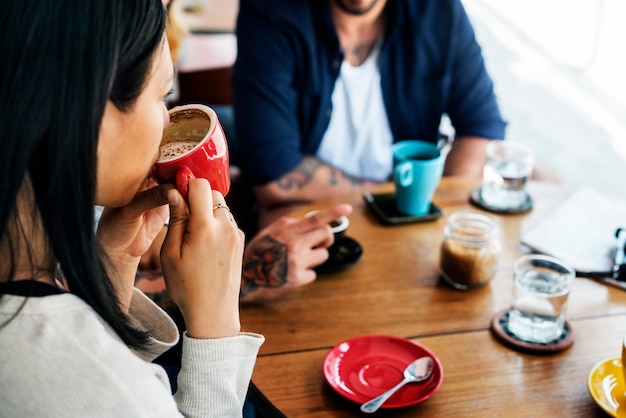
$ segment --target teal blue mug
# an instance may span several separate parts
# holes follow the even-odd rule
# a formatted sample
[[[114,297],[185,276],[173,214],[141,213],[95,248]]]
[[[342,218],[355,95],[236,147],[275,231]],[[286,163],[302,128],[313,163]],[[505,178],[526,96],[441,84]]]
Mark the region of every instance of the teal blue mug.
[[[433,195],[442,176],[445,159],[436,144],[415,140],[406,140],[394,144],[392,148],[393,160],[393,175],[396,188],[396,205],[398,210],[405,214],[413,216],[422,216],[429,213]]]

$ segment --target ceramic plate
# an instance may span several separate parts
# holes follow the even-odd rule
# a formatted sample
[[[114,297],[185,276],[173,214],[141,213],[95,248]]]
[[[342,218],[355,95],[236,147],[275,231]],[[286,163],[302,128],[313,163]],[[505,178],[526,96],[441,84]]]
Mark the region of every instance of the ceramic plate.
[[[600,362],[593,367],[588,376],[587,383],[588,390],[591,396],[594,400],[605,412],[614,417],[626,417],[626,388],[623,375],[621,358],[612,358]]]
[[[417,404],[427,399],[437,391],[443,381],[443,369],[441,363],[433,353],[424,346],[406,339],[393,336],[379,335],[357,337],[340,343],[327,353],[323,365],[323,371],[327,381],[333,389],[341,395],[350,400],[361,404],[379,395],[396,384],[403,379],[403,369],[415,359],[425,356],[430,356],[434,361],[434,367],[431,377],[422,382],[407,384],[384,403],[381,408],[399,408]]]
[[[360,259],[363,253],[363,250],[360,244],[350,237],[344,236],[339,240],[337,241],[328,249],[329,253],[329,257],[328,260],[314,269],[319,274],[329,273],[345,269],[357,263]]]

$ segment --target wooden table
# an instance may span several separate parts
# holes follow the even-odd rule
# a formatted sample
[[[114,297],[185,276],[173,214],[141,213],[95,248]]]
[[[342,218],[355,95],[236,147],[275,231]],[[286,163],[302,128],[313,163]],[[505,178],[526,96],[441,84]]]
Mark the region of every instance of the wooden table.
[[[342,199],[355,205],[347,234],[362,245],[364,252],[360,262],[349,269],[320,277],[311,285],[295,290],[276,301],[241,307],[242,329],[263,333],[266,337],[253,374],[253,392],[262,398],[270,415],[293,417],[338,417],[363,415],[355,404],[335,393],[325,381],[322,371],[322,359],[332,347],[345,340],[360,335],[383,334],[405,337],[421,343],[433,351],[443,364],[444,380],[438,392],[421,404],[404,409],[378,411],[380,416],[541,416],[605,416],[587,393],[586,377],[593,365],[604,358],[620,356],[621,339],[626,333],[626,292],[586,279],[576,279],[572,287],[568,316],[575,333],[574,346],[562,352],[547,356],[524,354],[503,346],[490,334],[489,325],[494,314],[510,306],[512,287],[512,263],[528,250],[519,243],[520,232],[557,205],[567,194],[553,185],[534,183],[529,187],[536,206],[530,214],[496,216],[501,220],[503,253],[496,276],[487,287],[471,291],[460,291],[447,286],[439,276],[439,250],[447,217],[457,210],[479,210],[468,203],[469,192],[478,184],[472,180],[443,178],[433,200],[445,213],[434,222],[383,227],[369,211],[359,194]],[[304,209],[301,213],[333,203],[325,202]]]

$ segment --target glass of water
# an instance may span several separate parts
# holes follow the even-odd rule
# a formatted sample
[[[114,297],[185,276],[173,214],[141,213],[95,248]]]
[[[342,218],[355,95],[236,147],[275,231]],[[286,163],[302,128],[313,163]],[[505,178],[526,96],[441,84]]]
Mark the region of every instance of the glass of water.
[[[521,143],[508,141],[491,141],[486,148],[487,160],[483,172],[483,177],[481,191],[481,198],[489,206],[503,210],[520,208],[527,200],[526,184],[532,172],[534,160],[533,154],[529,147]]]
[[[527,255],[518,259],[514,264],[514,282],[512,306],[508,316],[508,330],[518,338],[524,342],[545,344],[558,340],[562,335],[564,331],[565,316],[571,284],[575,276],[575,272],[570,266],[555,258],[541,255]]]

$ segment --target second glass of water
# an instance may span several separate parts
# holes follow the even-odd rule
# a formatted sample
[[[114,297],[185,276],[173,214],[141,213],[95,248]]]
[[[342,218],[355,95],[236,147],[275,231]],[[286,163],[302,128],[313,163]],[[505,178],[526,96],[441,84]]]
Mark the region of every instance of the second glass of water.
[[[532,343],[547,344],[559,339],[564,331],[565,316],[571,284],[575,276],[574,270],[569,266],[556,258],[539,255],[529,255],[519,258],[514,264],[514,283],[512,307],[508,316],[508,330],[521,340]]]
[[[487,160],[483,172],[483,177],[481,191],[481,198],[490,206],[505,210],[518,208],[524,205],[527,198],[526,184],[532,172],[534,160],[533,154],[529,147],[520,143],[508,141],[491,141],[486,148]]]

